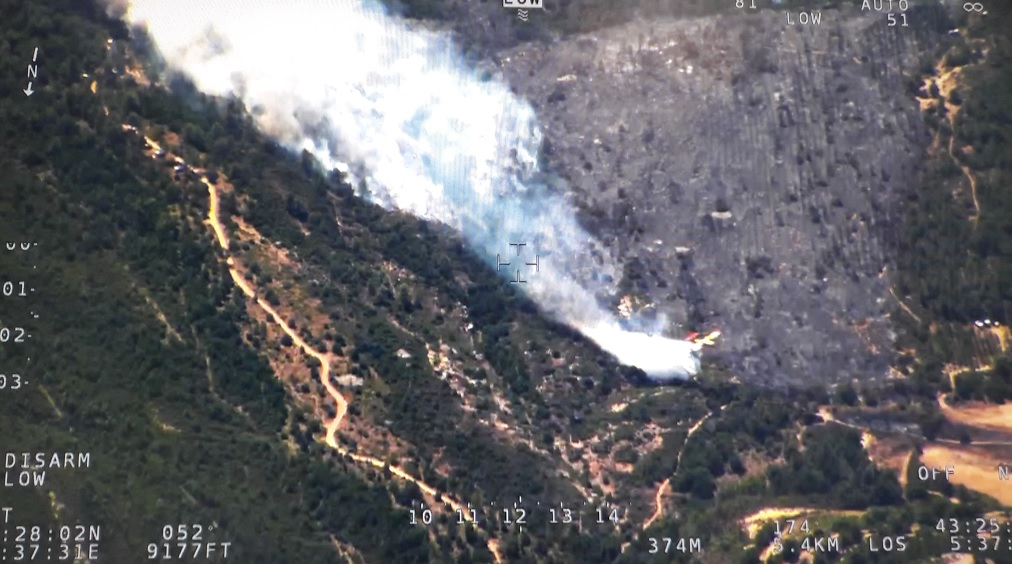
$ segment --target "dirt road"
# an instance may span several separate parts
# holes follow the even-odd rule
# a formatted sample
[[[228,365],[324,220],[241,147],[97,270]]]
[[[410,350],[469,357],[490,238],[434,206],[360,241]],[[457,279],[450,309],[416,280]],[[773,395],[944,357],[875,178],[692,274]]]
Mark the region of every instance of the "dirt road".
[[[178,157],[173,157],[176,163],[199,175],[201,181],[209,191],[209,209],[206,221],[213,231],[220,247],[224,252],[230,275],[236,285],[246,296],[254,301],[293,342],[307,355],[320,362],[319,377],[328,394],[336,404],[336,415],[326,425],[325,443],[339,453],[359,463],[387,470],[393,475],[403,480],[414,484],[437,504],[441,502],[468,522],[473,522],[470,506],[444,493],[440,495],[434,487],[397,466],[393,466],[378,458],[354,452],[340,445],[337,439],[337,433],[347,413],[348,401],[332,383],[330,377],[332,354],[320,352],[303,339],[264,298],[258,296],[255,288],[243,277],[230,253],[227,232],[220,216],[220,200],[218,190],[203,171],[195,170]],[[155,158],[164,151],[158,142],[145,136],[145,140],[150,148],[149,156]],[[489,538],[485,543],[497,562],[502,562],[497,541]],[[124,126],[125,130],[137,131],[129,126]]]
[[[654,512],[644,523],[642,527],[644,530],[663,515],[663,497],[667,495],[670,490],[670,477],[661,483],[656,492],[654,497],[655,503],[655,508]],[[680,466],[682,456],[690,439],[714,413],[709,412],[698,420],[690,427],[676,460],[675,470],[672,474],[676,474]],[[728,407],[728,405],[721,406],[721,412]]]

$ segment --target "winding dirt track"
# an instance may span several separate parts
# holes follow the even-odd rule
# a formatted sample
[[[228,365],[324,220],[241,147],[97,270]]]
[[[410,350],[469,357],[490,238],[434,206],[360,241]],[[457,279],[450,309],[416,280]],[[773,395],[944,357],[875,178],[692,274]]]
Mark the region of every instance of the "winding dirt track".
[[[642,530],[646,529],[658,519],[663,516],[663,497],[667,494],[670,489],[670,477],[662,482],[658,488],[654,496],[655,504],[655,509],[653,514],[646,520],[642,526]],[[683,453],[690,439],[714,413],[710,410],[689,428],[676,460],[675,468],[672,475],[678,472]],[[725,405],[721,407],[721,412],[729,406]]]
[[[340,445],[337,439],[337,432],[347,412],[348,401],[330,381],[332,354],[319,352],[303,339],[281,316],[269,303],[257,295],[255,288],[241,275],[230,252],[227,232],[220,218],[220,200],[217,188],[209,180],[206,173],[196,171],[176,156],[175,162],[198,174],[202,183],[207,187],[209,196],[209,209],[206,221],[211,228],[220,247],[224,252],[230,275],[235,283],[248,298],[252,299],[303,352],[320,362],[320,380],[330,397],[335,401],[336,415],[326,426],[325,442],[329,447],[359,463],[367,464],[379,469],[385,469],[402,480],[415,484],[425,495],[443,503],[467,521],[473,523],[470,507],[445,493],[440,495],[434,487],[397,466],[389,465],[381,459],[353,452]],[[496,539],[488,538],[485,543],[498,564],[502,562]],[[158,142],[148,137],[143,136],[151,149],[151,155],[154,159],[162,150]],[[124,130],[138,131],[124,124]]]
[[[663,515],[663,499],[667,494],[670,487],[670,478],[666,478],[657,489],[654,497],[655,509],[653,513],[644,523],[642,527],[643,531],[648,528],[658,519]]]
[[[208,189],[210,202],[207,220],[214,232],[220,246],[226,254],[226,260],[232,279],[247,297],[254,300],[273,320],[278,327],[307,355],[320,362],[320,380],[336,405],[336,415],[326,426],[325,443],[340,454],[348,457],[357,462],[367,464],[380,469],[387,469],[392,475],[416,485],[424,494],[444,503],[468,521],[472,522],[470,507],[444,493],[441,497],[435,488],[397,466],[389,465],[384,461],[374,457],[353,452],[340,445],[337,439],[337,432],[347,412],[348,402],[330,380],[331,361],[334,356],[330,353],[322,353],[314,348],[297,333],[265,299],[257,296],[255,290],[242,276],[236,268],[234,259],[229,254],[228,242],[224,227],[220,220],[218,191],[205,175],[201,175],[201,181]],[[498,562],[502,562],[497,543],[490,539],[487,546]]]
[[[987,430],[1008,434],[1012,434],[1012,404],[998,404],[970,403],[965,405],[955,406],[950,403],[947,394],[941,393],[937,396],[938,408],[947,419],[956,423]]]
[[[220,246],[226,254],[226,261],[232,279],[247,297],[254,300],[273,320],[278,327],[307,355],[320,362],[320,380],[336,405],[336,415],[326,426],[325,443],[340,454],[348,457],[357,462],[367,464],[380,469],[387,469],[393,475],[401,479],[415,484],[424,494],[444,503],[468,521],[472,521],[469,507],[444,493],[440,498],[436,489],[422,480],[413,476],[398,466],[389,465],[383,460],[370,456],[352,452],[338,443],[336,435],[341,423],[347,412],[348,402],[330,380],[331,361],[334,356],[330,353],[322,353],[314,348],[299,335],[264,298],[258,297],[253,287],[242,276],[236,268],[234,259],[229,254],[228,240],[219,213],[220,208],[217,188],[208,180],[207,175],[201,175],[201,181],[208,189],[210,202],[207,220],[214,232]],[[488,547],[495,557],[497,562],[501,562],[497,544],[490,540]]]
[[[327,424],[325,440],[328,445],[343,455],[348,455],[357,460],[370,463],[377,462],[379,467],[383,467],[386,463],[377,459],[352,453],[337,443],[336,433],[347,412],[348,402],[330,381],[330,365],[333,357],[331,353],[321,353],[310,345],[284,321],[280,314],[263,298],[257,296],[254,288],[244,279],[235,266],[235,260],[228,255],[229,249],[227,236],[219,214],[220,206],[217,188],[203,175],[200,180],[208,189],[210,203],[207,221],[213,230],[220,246],[225,252],[230,275],[235,283],[247,297],[253,299],[273,320],[278,327],[307,355],[317,360],[320,364],[320,380],[336,404],[336,416]],[[434,495],[435,490],[429,487],[433,494],[421,487],[425,483],[408,477],[409,480],[419,482],[419,487],[429,495]],[[393,474],[398,475],[392,467]]]

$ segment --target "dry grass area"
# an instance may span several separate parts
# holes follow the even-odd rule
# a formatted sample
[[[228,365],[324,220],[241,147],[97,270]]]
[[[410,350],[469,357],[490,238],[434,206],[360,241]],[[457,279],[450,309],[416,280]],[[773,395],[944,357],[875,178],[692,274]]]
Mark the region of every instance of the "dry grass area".
[[[260,254],[259,258],[278,269],[297,269],[298,265],[291,259],[287,251],[265,239],[253,226],[244,221],[242,217],[235,215],[229,219],[238,227],[238,232],[232,234],[241,242],[249,242]]]
[[[829,511],[820,508],[800,507],[767,507],[745,516],[739,520],[740,525],[750,538],[754,538],[763,525],[773,521],[790,519],[817,514],[838,516],[859,517],[864,513],[860,511],[835,510]]]
[[[594,446],[605,440],[610,433],[606,431],[606,436],[595,435],[583,441],[574,441],[570,443],[570,450],[579,450],[581,454],[580,460],[588,467],[589,480],[593,487],[607,496],[615,495],[616,485],[612,477],[616,472],[615,463],[611,456],[611,452],[601,455],[595,452]]]
[[[229,234],[241,243],[246,242],[251,243],[251,249],[241,259],[232,261],[231,266],[236,269],[244,280],[252,282],[252,287],[256,288],[258,296],[264,296],[268,289],[272,289],[280,299],[275,309],[290,326],[300,333],[305,328],[314,339],[320,339],[332,329],[330,320],[319,300],[310,296],[294,274],[300,267],[289,257],[287,252],[262,238],[253,238],[249,232],[256,233],[251,226]],[[246,265],[258,264],[262,272],[270,276],[272,282],[266,283],[252,273]],[[269,316],[260,316],[269,326],[273,323]],[[331,343],[327,342],[328,350]]]
[[[574,472],[570,475],[578,476],[582,468],[587,468],[591,486],[606,496],[614,495],[617,491],[621,477],[630,474],[636,465],[617,461],[613,457],[620,448],[631,447],[637,452],[640,458],[662,446],[664,430],[651,421],[635,432],[633,438],[616,440],[615,435],[619,428],[615,425],[610,425],[600,434],[580,440],[556,436],[554,443],[556,451],[562,453],[562,461]],[[593,498],[590,491],[577,487],[588,501]],[[606,443],[611,447],[605,452],[601,452],[596,447]],[[573,453],[580,453],[575,459],[569,456]]]
[[[1012,331],[1006,326],[992,326],[987,329],[998,341],[1001,351],[1007,352],[1012,344]]]
[[[342,440],[348,440],[356,442],[357,448],[351,450],[380,458],[394,465],[414,471],[413,464],[415,449],[413,445],[401,439],[384,428],[372,426],[366,421],[349,413],[342,422],[340,434]],[[436,456],[429,462],[435,465],[440,473],[444,471],[449,472],[449,466],[442,462],[440,456]]]
[[[254,302],[247,301],[247,312],[256,323],[265,327],[266,333],[265,346],[275,351],[265,355],[276,377],[285,384],[290,394],[311,407],[315,418],[322,422],[333,418],[334,403],[321,385],[311,377],[311,372],[306,366],[307,356],[295,345],[285,347],[280,344],[285,333],[264,310]],[[341,437],[358,445],[358,451],[369,453],[398,465],[403,465],[405,460],[409,460],[413,447],[385,430],[376,428],[362,418],[349,413],[345,417],[341,427]],[[295,320],[295,328],[307,327],[314,337],[323,334],[330,324],[316,300],[303,299],[297,308],[290,306],[289,300],[294,288],[298,288],[297,284],[290,284],[288,288],[280,288],[276,283],[271,285],[282,299],[276,310],[284,319]],[[332,373],[338,375],[346,373],[348,369],[347,362],[343,357],[334,356],[331,363]],[[268,247],[276,250],[274,255],[287,257],[284,251],[276,248],[265,239],[257,238],[257,251]],[[241,265],[234,263],[244,278],[251,277],[250,273],[242,271]],[[300,384],[308,385],[308,392],[300,391]],[[256,231],[251,228],[244,233],[246,238]],[[277,263],[269,266],[273,269],[277,267]]]
[[[953,466],[956,472],[949,478],[954,483],[994,498],[1004,505],[1012,507],[1012,490],[1009,486],[1009,482],[999,481],[997,475],[997,466],[1003,462],[985,449],[971,446],[942,445],[934,444],[924,447],[921,457],[922,465],[938,467]]]
[[[969,402],[955,406],[951,405],[944,396],[939,396],[938,405],[943,415],[952,422],[979,428],[1012,434],[1012,404],[991,404],[980,402]]]
[[[863,436],[865,447],[872,462],[880,468],[896,470],[901,486],[906,487],[907,466],[913,453],[907,444],[885,438],[876,437],[866,431]]]
[[[286,347],[280,344],[281,339],[286,334],[274,324],[272,319],[257,308],[255,303],[250,302],[247,311],[257,322],[266,325],[266,336],[265,343],[261,346],[277,350],[266,356],[275,374],[281,382],[293,384],[307,383],[312,384],[309,371],[305,365],[307,358],[297,346],[293,345]]]

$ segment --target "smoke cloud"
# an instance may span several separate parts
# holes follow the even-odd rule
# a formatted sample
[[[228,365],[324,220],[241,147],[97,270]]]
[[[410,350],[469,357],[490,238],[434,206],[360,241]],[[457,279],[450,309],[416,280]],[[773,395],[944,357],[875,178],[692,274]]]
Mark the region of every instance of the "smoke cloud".
[[[107,15],[112,18],[123,18],[129,7],[129,0],[104,0],[100,3],[105,7]]]
[[[469,245],[495,269],[497,254],[512,265],[500,271],[512,279],[519,265],[525,284],[518,285],[548,314],[580,331],[625,364],[636,366],[655,378],[684,378],[699,372],[693,344],[660,336],[663,318],[648,332],[638,332],[601,307],[597,296],[609,292],[604,278],[578,273],[592,262],[595,242],[577,223],[573,209],[562,196],[549,189],[537,166],[541,135],[533,109],[497,78],[484,78],[466,64],[449,37],[392,17],[371,0],[304,1],[208,0],[133,0],[126,16],[128,23],[145,26],[170,68],[188,75],[199,90],[214,96],[233,95],[243,100],[263,131],[294,151],[309,150],[325,167],[352,170],[367,187],[367,196],[379,204],[457,228]],[[598,272],[614,272],[614,264],[598,255]],[[510,243],[527,242],[519,256]],[[538,267],[525,266],[537,257]]]

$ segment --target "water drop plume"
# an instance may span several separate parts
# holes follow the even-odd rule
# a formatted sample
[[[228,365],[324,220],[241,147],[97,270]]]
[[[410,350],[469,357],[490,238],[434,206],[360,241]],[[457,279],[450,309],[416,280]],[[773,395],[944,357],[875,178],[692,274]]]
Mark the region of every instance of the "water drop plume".
[[[374,202],[456,228],[478,256],[487,257],[491,267],[496,269],[496,255],[512,265],[501,272],[512,279],[518,267],[527,283],[519,285],[546,314],[575,328],[627,365],[637,366],[655,378],[688,377],[700,368],[692,343],[659,336],[663,319],[647,333],[629,327],[599,305],[599,296],[610,291],[600,273],[615,273],[614,264],[578,223],[573,209],[557,190],[550,190],[537,164],[542,135],[534,111],[498,77],[483,77],[464,60],[449,36],[394,17],[370,0],[303,1],[204,0],[133,0],[126,17],[129,23],[145,27],[170,69],[187,75],[199,90],[210,95],[240,97],[263,131],[294,151],[309,150],[325,167],[356,171]],[[527,242],[518,257],[510,242]]]

